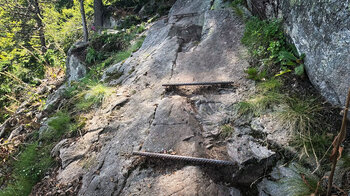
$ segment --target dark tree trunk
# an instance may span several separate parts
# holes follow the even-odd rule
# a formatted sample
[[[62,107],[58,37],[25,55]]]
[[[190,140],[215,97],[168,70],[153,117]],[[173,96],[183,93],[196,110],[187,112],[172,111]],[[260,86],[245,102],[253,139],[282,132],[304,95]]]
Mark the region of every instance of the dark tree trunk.
[[[84,41],[87,42],[88,42],[88,31],[86,21],[84,6],[84,0],[80,0],[80,9],[82,18],[82,22],[84,34]]]
[[[38,27],[39,35],[41,46],[41,51],[43,54],[46,53],[47,49],[46,47],[46,43],[44,31],[44,25],[43,25],[41,12],[38,1],[37,0],[33,0],[34,12],[34,17],[37,23]]]
[[[103,5],[102,0],[94,0],[94,25],[98,31],[100,30],[103,25]]]

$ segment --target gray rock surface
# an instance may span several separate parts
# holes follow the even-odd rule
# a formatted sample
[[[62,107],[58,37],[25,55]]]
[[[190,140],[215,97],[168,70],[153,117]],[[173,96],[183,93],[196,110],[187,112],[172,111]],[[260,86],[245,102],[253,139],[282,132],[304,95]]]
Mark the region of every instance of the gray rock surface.
[[[302,171],[297,163],[292,162],[287,166],[277,165],[279,166],[274,167],[271,173],[258,184],[259,196],[273,196],[288,195],[288,196],[305,194],[305,191],[308,191],[308,189],[302,186],[304,183],[301,177],[301,173],[305,174],[305,171]]]
[[[245,78],[244,69],[248,67],[247,52],[240,42],[244,27],[242,21],[229,10],[210,10],[211,0],[178,0],[170,11],[169,20],[159,20],[147,32],[147,36],[141,48],[124,62],[113,65],[104,72],[103,81],[110,85],[119,84],[117,91],[103,101],[102,105],[86,123],[88,133],[75,141],[67,141],[59,144],[51,154],[60,157],[62,165],[57,177],[58,181],[71,181],[83,175],[80,195],[241,195],[240,191],[231,185],[234,183],[247,185],[263,175],[267,167],[271,167],[275,159],[275,154],[265,146],[259,138],[254,138],[250,125],[251,118],[240,120],[234,109],[234,104],[247,98],[254,90],[254,82]],[[161,161],[153,162],[129,154],[133,151],[166,152],[190,156],[234,161],[242,168],[231,168],[230,172],[223,172],[216,169],[209,173],[208,168],[195,165]],[[186,87],[170,91],[165,89],[160,84],[178,82],[192,82],[196,81],[233,81],[234,85],[227,88],[217,87]],[[232,137],[223,138],[221,134],[221,125],[231,125],[235,131]],[[239,159],[232,152],[239,155],[238,150],[244,143],[250,144]],[[89,159],[95,160],[91,165]],[[232,170],[237,171],[232,176]],[[180,14],[196,13],[189,15]],[[248,179],[245,175],[251,175]]]
[[[107,120],[103,115],[94,119],[102,127],[108,125],[105,136],[112,139],[104,145],[97,159],[99,164],[84,175],[80,195],[213,195],[241,195],[237,189],[225,186],[223,182],[214,182],[197,166],[189,166],[171,169],[141,168],[138,157],[129,157],[124,155],[139,150],[154,152],[168,151],[181,155],[222,159],[228,160],[226,147],[213,142],[212,146],[209,150],[204,135],[218,135],[219,127],[223,124],[229,122],[233,103],[241,100],[253,84],[244,78],[244,68],[249,65],[244,58],[246,53],[239,40],[242,34],[243,23],[229,11],[210,11],[210,1],[179,1],[171,8],[168,24],[163,20],[156,22],[148,32],[145,40],[141,48],[123,63],[116,64],[107,69],[102,80],[111,85],[120,84],[118,94],[129,94],[128,101],[117,110],[112,111],[114,118]],[[165,92],[161,84],[172,82],[213,81],[216,80],[232,80],[238,83],[239,89],[185,89],[183,93]],[[196,15],[179,18],[174,17],[174,14],[182,14],[196,11]],[[124,98],[110,98],[116,101]],[[135,72],[128,73],[133,67]],[[217,130],[210,134],[212,128]],[[115,78],[116,73],[121,77]]]
[[[350,15],[349,2],[332,0],[328,1],[312,1],[290,0],[283,0],[279,1],[273,0],[264,1],[254,0],[248,0],[248,7],[255,13],[263,17],[269,18],[274,17],[279,17],[283,18],[286,32],[291,38],[300,54],[305,53],[306,55],[305,64],[308,75],[311,81],[320,91],[325,98],[333,104],[344,106],[350,82]]]
[[[63,84],[56,90],[51,94],[48,97],[44,107],[44,111],[49,111],[49,112],[53,110],[58,107],[59,104],[63,97],[65,91],[67,87],[67,84]]]
[[[72,47],[68,50],[67,54],[66,65],[66,76],[68,83],[72,81],[74,81],[78,80],[82,78],[86,75],[87,71],[87,69],[84,63],[81,59],[78,58],[79,54],[86,49],[89,43],[90,42],[76,42],[78,43],[74,43]]]
[[[66,74],[68,77],[67,82],[76,81],[82,78],[86,75],[86,67],[83,62],[81,62],[74,54],[72,55],[67,57],[67,63],[66,61],[67,67],[67,74]]]
[[[65,147],[61,146],[59,152],[59,156],[61,160],[63,170],[66,166],[67,166],[72,162],[79,159],[83,158],[90,148],[93,143],[97,141],[98,141],[98,135],[101,130],[90,132],[87,133],[82,137],[78,140],[67,147]]]

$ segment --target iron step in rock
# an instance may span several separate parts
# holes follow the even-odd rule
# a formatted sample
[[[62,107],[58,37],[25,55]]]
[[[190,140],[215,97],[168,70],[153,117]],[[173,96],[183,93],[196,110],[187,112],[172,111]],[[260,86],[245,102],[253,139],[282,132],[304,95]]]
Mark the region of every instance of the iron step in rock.
[[[172,87],[187,86],[205,86],[220,85],[225,86],[233,84],[235,82],[229,81],[220,81],[218,82],[201,82],[185,83],[175,83],[163,84],[162,86],[168,87]]]
[[[210,159],[193,157],[185,156],[174,155],[168,154],[155,153],[147,152],[133,152],[132,155],[143,156],[151,158],[167,160],[181,161],[184,162],[190,162],[202,164],[216,165],[223,166],[236,166],[236,163],[230,161],[220,160]]]

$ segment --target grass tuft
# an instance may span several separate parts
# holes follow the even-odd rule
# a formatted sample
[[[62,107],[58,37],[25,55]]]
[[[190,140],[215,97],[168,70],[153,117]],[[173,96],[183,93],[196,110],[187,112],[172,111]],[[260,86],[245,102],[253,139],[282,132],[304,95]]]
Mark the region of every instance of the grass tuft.
[[[253,96],[249,99],[243,102],[241,102],[237,104],[238,112],[241,114],[253,114],[257,116],[265,112],[266,112],[267,109],[272,108],[272,106],[280,104],[284,102],[286,98],[286,95],[282,94],[278,91],[282,84],[280,80],[273,78],[260,83],[259,83],[257,87],[258,91],[256,95]]]
[[[290,98],[285,101],[287,105],[281,108],[277,113],[277,117],[282,123],[287,125],[290,129],[294,131],[303,133],[307,132],[311,128],[323,128],[318,126],[321,122],[317,120],[320,116],[320,113],[324,108],[318,103],[316,99],[312,99],[308,98],[304,99],[294,98]]]
[[[234,132],[234,128],[229,124],[224,124],[226,125],[223,125],[219,128],[221,129],[220,136],[220,137],[225,138],[230,137]]]
[[[76,103],[76,108],[79,110],[86,110],[90,108],[95,105],[96,106],[100,105],[105,97],[110,95],[112,93],[113,89],[113,88],[105,86],[105,85],[97,83],[98,84],[89,85],[87,90],[83,91],[77,95],[76,95],[78,100],[79,100],[77,104]]]

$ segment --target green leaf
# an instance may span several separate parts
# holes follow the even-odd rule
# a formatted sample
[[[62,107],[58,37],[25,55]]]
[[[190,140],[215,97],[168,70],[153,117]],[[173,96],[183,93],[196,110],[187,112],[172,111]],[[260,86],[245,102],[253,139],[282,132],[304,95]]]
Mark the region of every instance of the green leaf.
[[[292,61],[287,61],[289,62],[285,63],[285,65],[294,66],[296,66],[298,64]]]
[[[304,74],[304,64],[301,64],[294,69],[296,75],[301,76]]]
[[[296,61],[298,60],[298,58],[294,56],[291,52],[283,51],[282,50],[279,54],[279,56],[281,60]]]

